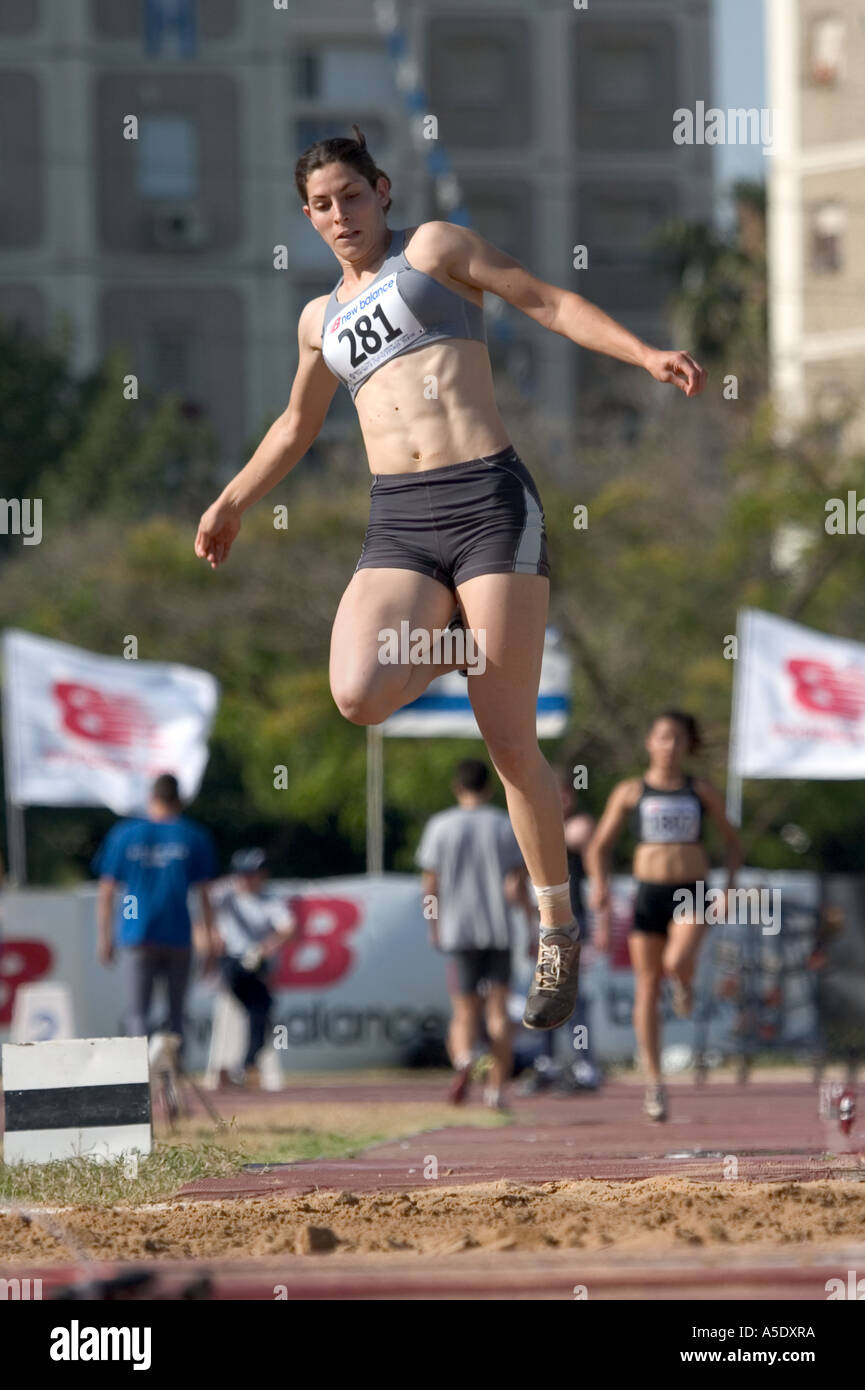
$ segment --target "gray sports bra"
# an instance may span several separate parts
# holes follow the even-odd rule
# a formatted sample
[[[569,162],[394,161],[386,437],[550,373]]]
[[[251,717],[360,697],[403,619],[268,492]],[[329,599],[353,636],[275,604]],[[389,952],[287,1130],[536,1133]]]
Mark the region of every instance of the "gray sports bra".
[[[353,299],[342,305],[336,298],[342,279],[331,293],[325,310],[322,333],[322,355],[328,367],[347,387],[353,398],[372,372],[402,353],[446,338],[461,338],[487,342],[482,308],[408,263],[404,254],[405,230],[393,230],[389,251],[376,278]]]

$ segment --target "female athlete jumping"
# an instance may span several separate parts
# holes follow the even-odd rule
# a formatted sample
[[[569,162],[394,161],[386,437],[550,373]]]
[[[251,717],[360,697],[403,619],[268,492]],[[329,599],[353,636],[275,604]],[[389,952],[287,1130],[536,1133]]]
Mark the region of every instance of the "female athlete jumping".
[[[701,836],[704,811],[716,822],[726,843],[729,889],[742,862],[740,840],[734,827],[728,822],[720,793],[708,782],[683,774],[682,762],[699,747],[699,732],[693,716],[671,709],[653,719],[646,743],[650,764],[645,777],[624,780],[614,788],[584,858],[592,884],[589,903],[600,915],[600,928],[593,941],[601,949],[606,949],[609,900],[608,857],[630,815],[637,844],[632,866],[638,889],[628,945],[635,976],[634,1024],[641,1060],[649,1083],[643,1108],[651,1120],[662,1121],[667,1117],[667,1099],[660,1068],[660,1026],[658,1009],[663,973],[672,977],[674,1012],[685,1017],[691,1012],[693,978],[705,926],[695,913],[698,880],[705,881],[709,866]]]
[[[572,1015],[576,995],[579,949],[570,902],[562,813],[557,783],[536,742],[536,707],[549,597],[549,568],[541,500],[533,479],[511,444],[497,409],[483,318],[483,292],[497,295],[543,326],[585,347],[644,368],[658,381],[674,383],[690,398],[702,391],[707,374],[687,352],[654,350],[578,295],[541,281],[473,231],[437,220],[399,231],[387,226],[391,181],[373,160],[356,125],[353,138],[328,139],[307,148],[296,165],[295,180],[306,217],[334,254],[343,275],[331,295],[312,299],[301,312],[298,335],[299,363],[288,403],[245,466],[201,518],[194,550],[215,568],[225,561],[244,514],[298,463],[316,438],[340,381],[355,400],[372,477],[370,519],[359,562],[337,610],[331,638],[330,683],[336,706],[354,724],[376,724],[419,696],[434,677],[467,663],[397,664],[381,659],[380,631],[401,631],[400,622],[434,635],[453,622],[455,606],[483,656],[467,685],[472,709],[505,791],[510,819],[538,898],[541,927],[538,966],[524,1015],[527,1027],[555,1028]]]

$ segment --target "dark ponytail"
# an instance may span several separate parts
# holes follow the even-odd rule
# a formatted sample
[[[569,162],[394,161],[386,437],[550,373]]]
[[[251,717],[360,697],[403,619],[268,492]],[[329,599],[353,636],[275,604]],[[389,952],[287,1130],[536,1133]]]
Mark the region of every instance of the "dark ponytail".
[[[390,186],[390,178],[384,171],[378,168],[367,147],[365,137],[357,124],[352,124],[353,137],[336,137],[316,142],[305,150],[297,161],[295,168],[295,182],[297,190],[304,203],[307,203],[307,181],[311,172],[337,162],[348,165],[365,178],[374,189],[379,177],[384,177]],[[392,201],[389,197],[384,209],[385,213],[391,209]]]

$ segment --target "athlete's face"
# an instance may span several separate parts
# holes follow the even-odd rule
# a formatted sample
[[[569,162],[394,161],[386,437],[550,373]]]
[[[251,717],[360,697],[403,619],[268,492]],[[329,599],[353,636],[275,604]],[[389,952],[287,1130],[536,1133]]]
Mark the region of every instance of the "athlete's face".
[[[387,181],[381,177],[374,189],[365,177],[348,165],[336,162],[312,171],[307,180],[307,202],[302,209],[323,239],[339,258],[346,261],[361,260],[380,239],[384,223],[384,206],[390,197]]]
[[[685,730],[678,720],[665,718],[655,722],[646,740],[646,748],[654,765],[669,770],[676,769],[682,762],[688,753],[688,742]]]

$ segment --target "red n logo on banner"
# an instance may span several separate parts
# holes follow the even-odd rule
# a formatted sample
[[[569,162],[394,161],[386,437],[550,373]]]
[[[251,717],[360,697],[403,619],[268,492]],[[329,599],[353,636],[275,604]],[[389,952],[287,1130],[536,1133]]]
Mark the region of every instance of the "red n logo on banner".
[[[98,742],[120,745],[128,745],[150,739],[155,731],[143,705],[133,697],[116,695],[106,696],[100,689],[73,682],[55,682],[53,692],[60,704],[62,724],[69,733]]]
[[[361,922],[361,912],[357,904],[345,899],[317,897],[293,900],[292,906],[300,927],[299,934],[282,949],[273,984],[282,988],[304,988],[317,985],[333,985],[343,978],[353,964],[354,957],[347,938]],[[311,964],[304,963],[315,951]]]
[[[812,712],[850,719],[859,718],[865,710],[865,674],[855,667],[839,668],[826,661],[800,659],[790,659],[787,663],[787,668],[794,681],[794,698],[799,705]]]

